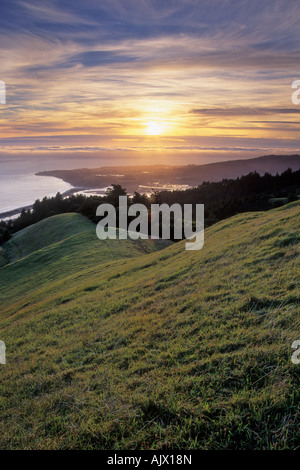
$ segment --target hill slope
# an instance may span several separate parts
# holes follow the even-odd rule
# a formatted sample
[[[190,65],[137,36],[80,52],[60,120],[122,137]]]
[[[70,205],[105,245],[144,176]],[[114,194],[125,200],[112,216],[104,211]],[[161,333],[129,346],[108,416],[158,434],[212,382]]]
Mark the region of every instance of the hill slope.
[[[6,262],[13,262],[38,250],[67,238],[84,232],[91,231],[95,226],[90,220],[78,214],[71,213],[69,214],[64,214],[45,219],[36,224],[30,226],[14,234],[11,240],[5,244],[3,248],[6,253]]]
[[[0,295],[2,306],[9,305],[17,299],[21,299],[21,304],[26,303],[32,292],[38,292],[42,299],[44,292],[44,287],[52,292],[58,287],[64,289],[66,277],[70,276],[81,277],[86,268],[90,274],[93,268],[111,260],[134,257],[153,252],[169,246],[172,242],[161,240],[110,240],[100,241],[96,236],[96,225],[80,214],[71,213],[52,216],[18,232],[6,243],[2,244],[2,258],[4,262],[0,271]]]
[[[64,268],[65,259],[59,251],[48,260],[45,268],[44,249],[0,269],[1,292],[0,337],[7,345],[7,365],[1,367],[0,447],[5,448],[69,448],[112,449],[125,448],[280,449],[295,448],[300,439],[297,424],[299,396],[299,366],[291,363],[291,343],[300,337],[299,318],[299,232],[300,218],[299,203],[294,203],[265,213],[242,214],[215,225],[207,230],[204,248],[198,252],[186,252],[182,241],[161,251],[132,258],[95,262],[95,258],[104,249],[103,242],[87,243],[84,250],[74,244],[73,262]],[[32,278],[24,290],[28,272]],[[120,240],[112,241],[117,251]],[[46,277],[38,278],[38,268]]]

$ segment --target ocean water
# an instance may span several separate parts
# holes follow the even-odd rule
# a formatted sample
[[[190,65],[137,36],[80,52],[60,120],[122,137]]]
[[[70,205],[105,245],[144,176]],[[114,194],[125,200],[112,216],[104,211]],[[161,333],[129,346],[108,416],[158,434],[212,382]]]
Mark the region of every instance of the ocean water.
[[[37,176],[33,174],[21,174],[17,175],[8,175],[0,177],[0,213],[1,213],[32,204],[37,199],[41,199],[45,196],[55,196],[58,191],[61,193],[71,188],[71,185],[57,178],[42,176]]]
[[[47,170],[57,170],[81,168],[98,168],[106,166],[124,166],[131,165],[168,164],[208,163],[214,161],[224,160],[224,156],[212,157],[184,155],[185,156],[176,155],[172,150],[171,155],[164,154],[163,162],[161,152],[152,154],[146,153],[124,151],[106,152],[98,152],[93,155],[77,151],[73,153],[64,154],[52,153],[43,153],[39,154],[36,152],[5,153],[4,149],[0,153],[0,213],[7,212],[25,206],[33,204],[36,199],[41,199],[45,196],[54,196],[58,191],[62,193],[71,188],[71,185],[58,178],[41,176],[36,176],[35,173]],[[91,195],[95,192],[97,194],[105,192],[105,188],[95,188]],[[142,189],[147,192],[147,188],[140,188]]]
[[[136,158],[126,158],[123,156],[102,155],[90,157],[78,153],[69,157],[61,155],[52,154],[42,155],[36,155],[25,154],[21,152],[19,155],[6,154],[0,152],[0,213],[10,211],[25,206],[33,204],[36,199],[41,199],[46,196],[50,197],[55,196],[58,191],[62,193],[73,187],[59,178],[44,176],[35,176],[36,173],[47,170],[53,170],[83,168],[98,168],[104,166],[127,165],[136,163]],[[106,188],[96,188],[95,193],[104,193]]]
[[[18,156],[6,155],[0,153],[0,213],[7,212],[25,206],[33,204],[36,199],[41,199],[46,196],[51,197],[56,195],[58,191],[62,193],[73,187],[70,184],[58,178],[45,176],[37,176],[36,173],[47,170],[70,169],[86,167],[93,168],[111,164],[111,159],[99,158],[65,158],[51,155],[44,158],[21,154]]]

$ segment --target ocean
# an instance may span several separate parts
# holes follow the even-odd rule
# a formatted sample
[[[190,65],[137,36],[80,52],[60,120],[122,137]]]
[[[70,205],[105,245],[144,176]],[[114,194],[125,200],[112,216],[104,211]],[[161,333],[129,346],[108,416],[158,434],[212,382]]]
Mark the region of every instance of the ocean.
[[[45,196],[55,196],[57,192],[63,192],[71,188],[71,185],[57,178],[52,177],[36,176],[33,174],[25,174],[23,175],[6,175],[4,179],[1,174],[0,179],[0,213],[6,212],[14,209],[32,204],[37,199],[41,199]]]
[[[45,176],[36,176],[35,174],[41,171],[52,170],[81,168],[85,167],[93,168],[102,166],[113,165],[124,163],[124,158],[98,157],[89,158],[79,155],[73,155],[69,158],[58,155],[37,156],[31,155],[8,155],[4,153],[0,155],[0,214],[9,211],[33,204],[36,199],[41,199],[46,196],[48,197],[55,196],[58,192],[62,193],[72,188],[70,184],[58,178]],[[134,159],[128,159],[127,163],[134,163]]]
[[[41,176],[36,176],[35,173],[41,170],[41,165],[37,162],[33,163],[15,159],[4,160],[0,158],[0,213],[10,211],[24,206],[31,205],[37,199],[41,199],[45,196],[55,196],[58,191],[61,193],[71,188],[71,185],[55,177]]]

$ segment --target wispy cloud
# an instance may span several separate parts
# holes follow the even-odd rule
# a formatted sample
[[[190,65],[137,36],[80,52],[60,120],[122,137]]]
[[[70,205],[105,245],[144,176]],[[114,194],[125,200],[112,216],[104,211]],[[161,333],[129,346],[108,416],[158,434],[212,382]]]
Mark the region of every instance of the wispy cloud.
[[[300,109],[295,108],[291,108],[261,107],[225,107],[223,108],[213,107],[211,108],[205,108],[193,109],[189,112],[196,114],[215,116],[247,116],[256,115],[291,114],[300,114]]]
[[[63,7],[58,6],[57,2],[49,1],[41,3],[40,1],[30,1],[20,0],[16,2],[19,7],[27,13],[26,17],[36,21],[41,21],[45,23],[65,24],[72,25],[84,25],[95,26],[98,24],[94,21],[85,19],[82,15],[74,13]]]
[[[191,149],[185,139],[191,135],[201,139],[226,139],[227,143],[220,144],[220,148],[249,148],[248,142],[256,149],[264,148],[263,139],[273,139],[274,148],[280,147],[279,140],[289,142],[289,146],[297,145],[297,119],[300,109],[291,105],[291,83],[297,76],[300,57],[299,45],[300,35],[299,28],[300,12],[297,1],[289,0],[192,0],[163,2],[156,0],[88,0],[84,3],[78,0],[68,1],[3,0],[2,15],[5,21],[0,38],[1,79],[7,83],[7,104],[0,113],[0,138],[19,139],[48,135],[54,137],[63,134],[67,140],[73,135],[82,134],[86,139],[101,135],[109,136],[105,148],[114,147],[112,136],[136,135],[144,139],[147,122],[155,120],[161,122],[165,133],[173,137],[183,135],[182,148]],[[207,146],[196,145],[194,149],[207,149]],[[232,143],[237,136],[241,139],[236,145]],[[152,146],[160,146],[152,138]],[[269,120],[261,120],[266,115]],[[140,141],[135,146],[141,148]],[[66,148],[72,147],[64,142]]]

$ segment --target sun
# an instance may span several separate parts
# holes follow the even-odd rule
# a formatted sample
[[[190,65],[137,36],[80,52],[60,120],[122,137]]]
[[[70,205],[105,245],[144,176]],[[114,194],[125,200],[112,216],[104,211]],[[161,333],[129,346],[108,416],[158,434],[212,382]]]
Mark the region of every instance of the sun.
[[[160,135],[163,131],[163,127],[159,122],[151,121],[152,122],[148,122],[147,125],[146,131],[148,135]]]

